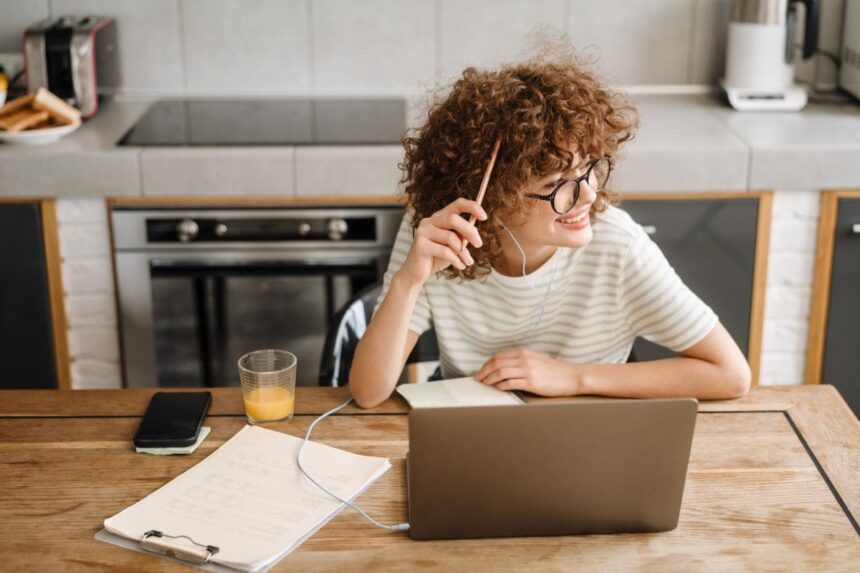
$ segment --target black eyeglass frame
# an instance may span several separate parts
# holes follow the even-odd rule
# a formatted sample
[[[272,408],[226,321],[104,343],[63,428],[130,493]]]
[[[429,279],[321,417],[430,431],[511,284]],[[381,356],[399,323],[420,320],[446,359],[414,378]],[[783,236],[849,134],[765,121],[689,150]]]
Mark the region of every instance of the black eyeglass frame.
[[[526,193],[525,197],[533,198],[541,200],[549,201],[554,212],[561,215],[571,211],[577,204],[580,194],[581,182],[588,179],[595,165],[602,160],[607,160],[608,166],[606,181],[608,181],[613,165],[612,156],[604,156],[604,157],[596,159],[590,163],[585,173],[581,177],[570,179],[560,179],[551,193],[546,195],[531,193]],[[554,200],[557,194],[563,186],[573,181],[575,184],[573,201],[570,208],[562,212],[557,209]],[[598,193],[602,187],[594,191]]]

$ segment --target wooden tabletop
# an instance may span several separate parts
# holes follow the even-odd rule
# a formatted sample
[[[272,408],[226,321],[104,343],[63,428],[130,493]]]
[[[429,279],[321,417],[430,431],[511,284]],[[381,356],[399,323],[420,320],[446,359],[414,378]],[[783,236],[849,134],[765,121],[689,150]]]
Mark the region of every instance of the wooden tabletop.
[[[727,571],[748,570],[859,571],[860,563],[860,424],[833,387],[823,386],[759,387],[741,400],[704,402],[700,405],[678,529],[666,533],[415,542],[403,534],[374,529],[353,512],[343,511],[273,570],[548,570]],[[4,525],[0,548],[5,570],[90,571],[119,570],[189,571],[182,565],[93,540],[104,519],[129,506],[206,457],[246,424],[239,389],[213,389],[213,404],[205,423],[213,432],[192,456],[151,456],[135,454],[130,440],[154,389],[83,391],[0,391],[0,522]],[[360,497],[358,503],[383,523],[407,521],[405,455],[408,448],[407,406],[394,397],[376,409],[362,410],[351,406],[316,426],[314,440],[361,454],[389,457],[394,467]],[[273,429],[301,437],[316,415],[344,401],[346,389],[299,388],[297,395],[297,414],[291,422],[269,425]]]

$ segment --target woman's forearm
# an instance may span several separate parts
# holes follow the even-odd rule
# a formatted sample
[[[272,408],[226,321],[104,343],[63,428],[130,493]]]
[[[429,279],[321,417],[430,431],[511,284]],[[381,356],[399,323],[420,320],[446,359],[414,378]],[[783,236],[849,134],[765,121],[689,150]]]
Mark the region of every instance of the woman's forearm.
[[[385,400],[391,393],[402,371],[406,356],[405,349],[408,337],[408,327],[421,285],[412,283],[406,278],[397,273],[393,277],[386,295],[357,346],[349,375],[349,389],[360,407],[373,407]]]
[[[666,359],[624,364],[604,364],[572,365],[574,386],[572,393],[617,397],[648,398],[687,396],[703,399],[724,399],[740,397],[747,393],[750,384],[749,367],[730,368],[693,357],[675,357]]]

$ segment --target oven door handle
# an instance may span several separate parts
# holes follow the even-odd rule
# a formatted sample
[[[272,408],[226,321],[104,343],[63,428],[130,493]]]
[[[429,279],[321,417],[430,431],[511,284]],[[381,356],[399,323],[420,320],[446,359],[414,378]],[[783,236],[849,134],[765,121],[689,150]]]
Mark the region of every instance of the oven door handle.
[[[153,277],[200,275],[219,273],[232,274],[288,274],[292,272],[297,274],[340,273],[365,270],[376,271],[379,264],[379,257],[306,258],[286,259],[282,257],[270,259],[250,258],[245,260],[210,258],[191,258],[185,257],[169,258],[153,257],[150,261],[150,269]]]

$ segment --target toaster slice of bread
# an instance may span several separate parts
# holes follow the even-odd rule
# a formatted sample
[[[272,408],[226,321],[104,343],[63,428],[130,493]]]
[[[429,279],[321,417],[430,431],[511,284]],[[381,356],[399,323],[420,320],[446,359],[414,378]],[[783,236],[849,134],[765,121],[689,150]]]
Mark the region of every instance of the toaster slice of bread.
[[[8,132],[15,132],[22,131],[35,126],[48,120],[50,116],[47,111],[41,110],[36,110],[28,107],[24,109],[18,110],[6,115],[0,116],[0,127]]]
[[[0,108],[0,117],[4,116],[31,105],[35,99],[35,94],[28,94],[9,101]]]
[[[54,119],[63,124],[69,125],[81,122],[81,114],[79,110],[68,104],[55,95],[44,88],[39,88],[36,93],[32,106],[36,109],[45,111]]]

